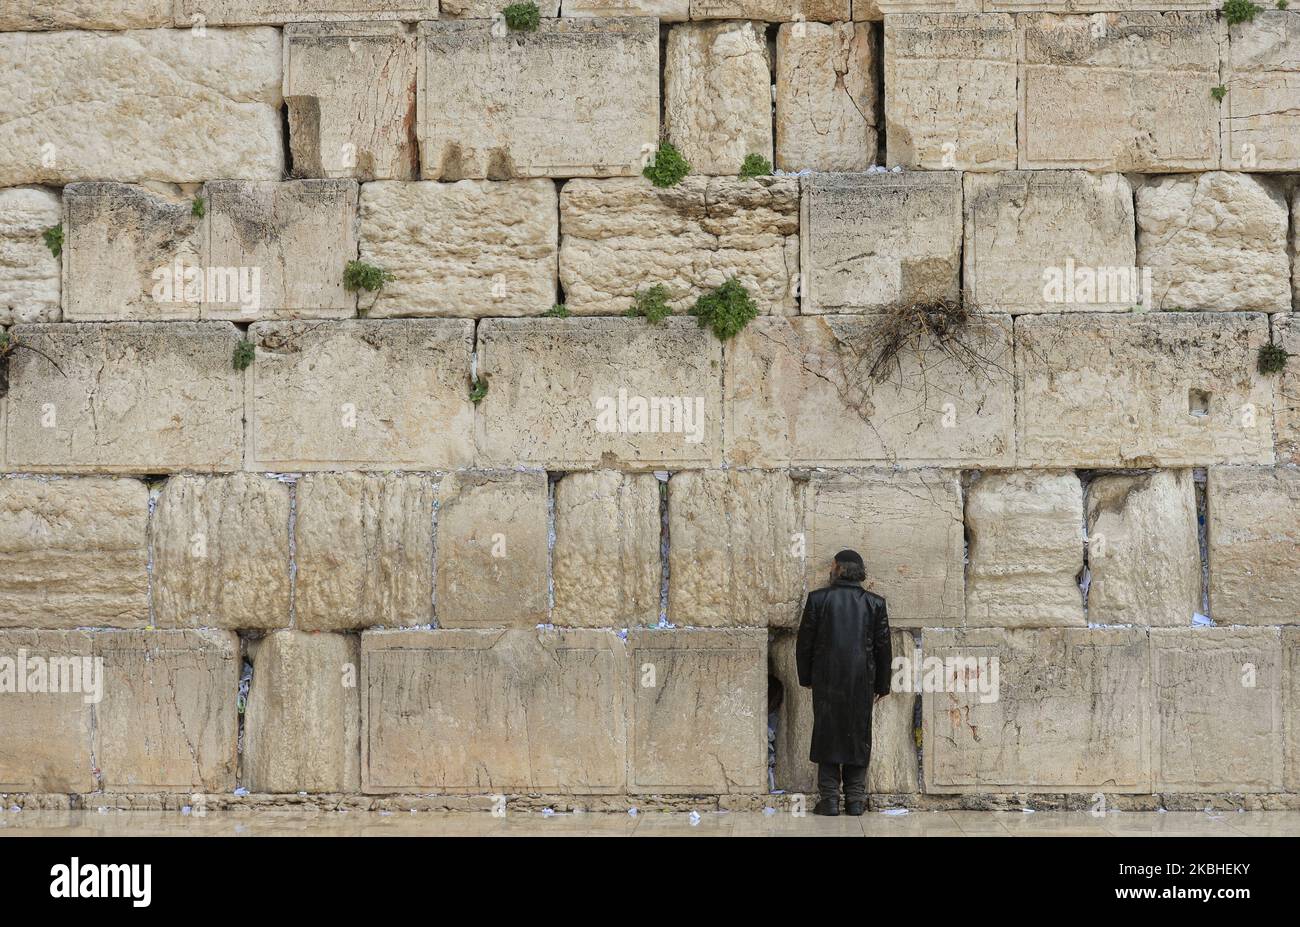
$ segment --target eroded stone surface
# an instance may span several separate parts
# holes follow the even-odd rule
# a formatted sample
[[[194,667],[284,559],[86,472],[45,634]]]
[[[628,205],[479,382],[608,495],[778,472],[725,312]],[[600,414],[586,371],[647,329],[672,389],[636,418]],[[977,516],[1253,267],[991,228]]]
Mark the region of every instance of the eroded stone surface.
[[[1211,615],[1218,624],[1267,625],[1300,623],[1300,470],[1212,466],[1209,471],[1207,487]]]
[[[561,15],[572,17],[597,16],[621,17],[632,16],[653,16],[664,22],[686,20],[689,15],[690,0],[563,0]]]
[[[441,0],[440,13],[443,17],[490,19],[498,17],[504,5],[496,0]],[[541,17],[554,17],[559,15],[560,0],[542,0],[537,4]]]
[[[61,263],[44,243],[43,233],[63,222],[59,192],[43,187],[15,187],[0,191],[0,323],[51,321],[60,321]]]
[[[1277,460],[1279,464],[1290,463],[1300,465],[1300,314],[1291,313],[1274,316],[1272,321],[1274,342],[1290,355],[1283,372],[1277,375],[1274,384],[1275,416]]]
[[[799,20],[836,22],[850,19],[850,0],[690,0],[690,15],[692,19],[750,19],[782,22]]]
[[[1221,104],[1222,167],[1233,170],[1295,170],[1300,167],[1300,117],[1295,104],[1300,85],[1300,13],[1264,9],[1249,22],[1228,27],[1228,41],[1222,44],[1222,82],[1227,92]]]
[[[62,0],[53,4],[46,0],[8,0],[0,12],[0,32],[30,30],[37,31],[77,29],[98,30],[143,29],[171,25],[173,0]]]
[[[439,0],[176,0],[176,26],[189,26],[200,20],[208,24],[279,24],[303,21],[320,22],[367,20],[395,20],[412,21],[437,18]],[[447,6],[464,0],[447,0]]]
[[[1300,790],[1300,725],[1297,721],[1297,713],[1300,709],[1300,628],[1282,628],[1281,635],[1283,654],[1282,672],[1284,733],[1284,787],[1292,791]]]
[[[844,22],[829,24],[796,22],[783,24],[778,31],[776,50],[776,81],[775,166],[782,170],[861,171],[876,163],[878,143],[876,117],[878,97],[875,43],[870,25]]]

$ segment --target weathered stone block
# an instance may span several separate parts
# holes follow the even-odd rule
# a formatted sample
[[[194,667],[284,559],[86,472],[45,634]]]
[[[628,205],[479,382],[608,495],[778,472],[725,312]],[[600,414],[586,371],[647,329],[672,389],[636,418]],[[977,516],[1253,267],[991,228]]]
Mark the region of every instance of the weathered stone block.
[[[505,6],[495,0],[441,0],[439,13],[444,17],[468,19],[493,19],[502,20],[501,11]],[[537,4],[541,17],[555,17],[559,15],[560,0],[542,0]]]
[[[438,0],[176,0],[176,26],[189,26],[199,21],[209,25],[254,24],[270,24],[367,20],[395,20],[412,21],[437,18]],[[449,6],[457,0],[448,0]]]
[[[1300,88],[1300,12],[1264,9],[1249,22],[1228,27],[1228,41],[1222,44],[1221,80],[1227,91],[1221,105],[1222,167],[1231,170],[1295,170],[1300,168],[1300,117],[1296,103]]]
[[[126,322],[105,324],[36,324],[15,326],[9,331],[31,349],[10,353],[6,463],[10,470],[49,472],[87,470],[144,473],[232,470],[242,467],[243,375],[233,369],[232,358],[239,335],[230,323],[177,323],[166,325]]]
[[[360,790],[360,692],[358,688],[360,645],[358,636],[341,634],[312,634],[296,630],[280,630],[267,635],[253,650],[253,677],[246,710],[243,758],[243,782],[251,792],[355,792]]]
[[[1074,473],[1021,471],[985,474],[968,488],[966,511],[966,525],[969,547],[969,579],[966,591],[966,623],[972,627],[1045,627],[1086,624],[1078,580],[1084,564],[1082,484]]]
[[[1210,90],[1219,83],[1219,44],[1215,16],[1212,12],[1133,12],[1099,14],[1095,16],[1029,15],[1022,18],[1023,50],[1019,82],[1019,166],[1023,169],[1067,167],[1101,171],[1211,170],[1219,165],[1218,105]]]
[[[878,381],[871,370],[881,352],[882,330],[873,317],[838,316],[756,319],[728,347],[726,363],[726,457],[732,465],[752,467],[815,466],[857,466],[883,462],[905,466],[1009,464],[1013,451],[1013,413],[1009,319],[993,315],[973,320],[962,337],[971,352],[956,358],[931,341],[905,347],[897,356],[880,364]]]
[[[887,598],[891,627],[956,626],[964,623],[964,565],[965,549],[962,493],[958,474],[944,471],[865,471],[837,473],[814,473],[808,492],[806,589],[810,590],[826,586],[834,553],[847,548],[861,552],[867,567],[866,588]]]
[[[440,484],[436,534],[437,561],[435,615],[440,628],[529,628],[547,620],[549,559],[548,538],[548,483],[546,473],[531,471],[463,471],[446,475]]]
[[[995,174],[970,173],[964,176],[964,292],[966,300],[982,310],[1007,312],[1126,311],[1143,302],[1146,293],[1136,257],[1133,191],[1122,174],[1091,174],[1081,171],[1015,171]]]
[[[833,22],[849,20],[850,16],[850,0],[690,0],[690,17],[697,20],[718,19],[747,19],[783,22],[800,20]]]
[[[1151,791],[1151,682],[1148,638],[1146,630],[1059,628],[1039,630],[924,631],[922,644],[925,660],[944,659],[942,691],[927,691],[922,694],[923,760],[927,793],[1068,792],[1144,793]]]
[[[477,418],[479,458],[493,466],[538,466],[553,469],[591,469],[599,467],[643,470],[717,465],[721,446],[721,385],[722,353],[719,341],[690,319],[669,319],[656,326],[639,319],[573,319],[495,320],[482,321],[478,329],[479,372],[489,378],[490,390],[480,404]]]
[[[1300,790],[1300,628],[1282,628],[1281,633],[1283,656],[1282,668],[1284,745],[1284,788],[1290,791]]]
[[[1012,15],[972,12],[956,14],[901,14],[888,17],[885,24],[884,75],[887,164],[932,170],[1004,170],[1016,167],[1017,61],[1017,33]]]
[[[243,473],[220,477],[172,476],[157,499],[152,522],[153,623],[160,627],[213,627],[233,630],[289,627],[290,619],[290,486],[275,479]]]
[[[814,174],[804,179],[800,221],[803,314],[870,311],[956,300],[960,297],[962,187],[960,174],[919,172],[903,174]]]
[[[419,88],[419,137],[423,177],[437,180],[526,177],[621,176],[639,174],[644,152],[653,150],[659,136],[658,24],[646,17],[618,19],[543,19],[538,31],[523,38],[507,33],[497,36],[490,20],[422,23],[423,57]]]
[[[878,94],[876,68],[877,54],[871,26],[844,22],[829,24],[795,22],[781,25],[776,42],[776,80],[775,167],[786,170],[862,171],[876,163],[878,144],[876,117]]]
[[[502,316],[541,315],[556,302],[558,220],[555,184],[547,178],[506,182],[465,180],[454,183],[424,182],[379,182],[364,185],[361,198],[361,259],[379,266],[394,275],[376,295],[362,294],[360,300],[372,316]]]
[[[1277,463],[1300,465],[1300,361],[1300,314],[1290,313],[1274,316],[1272,321],[1274,342],[1283,348],[1290,356],[1282,373],[1276,376],[1274,391]]]
[[[296,627],[305,630],[339,630],[380,626],[398,627],[430,624],[432,620],[433,585],[433,526],[436,484],[429,475],[310,473],[298,481],[296,497],[295,598]]]
[[[1300,624],[1300,471],[1289,469],[1265,469],[1212,466],[1209,471],[1207,486],[1208,514],[1210,603],[1212,616],[1218,624],[1251,625]]]
[[[258,323],[249,330],[258,352],[249,374],[250,411],[248,418],[249,468],[258,470],[387,469],[435,469],[469,465],[473,457],[473,407],[469,399],[468,375],[474,324],[468,320],[358,320],[328,324],[288,322]]]
[[[142,29],[172,25],[172,0],[61,0],[53,4],[46,0],[7,0],[4,8],[0,10],[0,32],[31,30],[38,31],[67,30],[71,29],[102,30]]]
[[[662,574],[661,552],[660,482],[653,474],[627,474],[604,469],[596,472],[567,474],[556,484],[554,506],[555,532],[553,558],[554,606],[552,622],[564,626],[619,628],[655,624],[659,617]]]
[[[1093,480],[1087,489],[1089,570],[1088,617],[1093,624],[1188,627],[1202,605],[1202,583],[1195,490],[1191,471],[1184,470],[1132,475],[1104,475]]]
[[[747,21],[676,25],[670,30],[664,54],[665,133],[697,174],[737,175],[747,154],[758,154],[771,161],[773,150],[771,67],[765,35],[761,24]]]
[[[797,312],[798,272],[799,187],[796,179],[744,180],[693,176],[670,188],[656,188],[644,179],[576,180],[566,183],[560,194],[561,227],[560,276],[568,309],[575,314],[620,315],[630,307],[637,292],[660,284],[667,290],[669,304],[678,312],[688,311],[699,296],[735,277],[749,292],[764,313],[787,315]]]
[[[1288,208],[1281,190],[1248,175],[1215,171],[1188,177],[1167,177],[1137,190],[1138,264],[1151,268],[1156,309],[1283,311],[1291,308],[1290,263],[1287,251]]]
[[[0,103],[0,123],[11,127],[0,147],[0,186],[40,182],[59,184],[106,177],[128,182],[148,180],[196,183],[211,178],[279,179],[284,166],[280,119],[281,91],[280,35],[276,29],[261,28],[194,32],[168,29],[136,30],[103,35],[80,31],[0,34],[0,72],[16,76]]]
[[[1204,792],[1279,792],[1283,787],[1282,651],[1279,631],[1214,628],[1150,630],[1153,710],[1153,790]]]
[[[0,191],[0,325],[16,322],[60,321],[61,264],[46,245],[42,236],[45,231],[60,224],[62,220],[59,192],[39,187],[16,187]]]
[[[531,629],[498,631],[455,630],[366,632],[362,637],[362,790],[372,793],[423,790],[446,792],[553,792],[605,793],[622,791],[627,778],[626,728],[628,673],[624,645],[615,632],[590,630],[537,631]]]
[[[0,601],[0,627],[76,628],[81,627],[139,628],[148,624],[148,551],[146,528],[149,510],[148,489],[138,480],[94,478],[76,479],[0,478]]]
[[[564,0],[562,14],[567,17],[606,16],[613,17],[646,16],[656,17],[663,22],[688,20],[690,0]]]
[[[633,689],[629,734],[629,792],[654,794],[755,793],[767,790],[767,631],[762,629],[732,630],[639,630],[628,632],[628,648]]]

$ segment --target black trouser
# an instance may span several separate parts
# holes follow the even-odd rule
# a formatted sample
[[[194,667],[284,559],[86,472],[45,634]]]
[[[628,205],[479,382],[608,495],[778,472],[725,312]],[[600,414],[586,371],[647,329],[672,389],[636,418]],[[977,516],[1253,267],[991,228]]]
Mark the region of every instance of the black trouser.
[[[832,763],[818,763],[818,788],[821,798],[838,801],[840,788],[841,777],[843,782],[844,796],[846,802],[865,801],[867,797],[867,766],[843,765]]]

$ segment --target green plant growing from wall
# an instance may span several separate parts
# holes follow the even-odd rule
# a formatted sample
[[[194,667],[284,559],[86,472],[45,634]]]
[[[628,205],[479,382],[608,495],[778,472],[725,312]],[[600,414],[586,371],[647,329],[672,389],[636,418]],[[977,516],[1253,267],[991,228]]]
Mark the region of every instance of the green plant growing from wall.
[[[625,317],[642,317],[652,324],[658,324],[671,315],[672,311],[668,303],[668,292],[665,286],[661,284],[657,284],[651,287],[637,292],[633,298],[633,304],[625,313]]]
[[[64,241],[64,231],[61,223],[45,230],[41,235],[45,244],[55,258],[60,258]]]
[[[1221,102],[1225,98],[1227,91],[1226,85],[1219,85],[1211,88],[1211,94],[1214,99]]]
[[[660,144],[654,156],[644,168],[642,173],[657,187],[668,187],[679,183],[691,170],[690,165],[672,143],[664,141]]]
[[[1280,373],[1285,369],[1288,359],[1291,355],[1280,346],[1270,341],[1270,342],[1261,346],[1257,355],[1257,370],[1264,375],[1274,375]]]
[[[540,12],[536,2],[528,2],[513,3],[505,7],[502,11],[506,24],[511,31],[522,32],[534,32],[538,30],[540,23]]]
[[[1289,5],[1288,0],[1277,0],[1276,4],[1276,8],[1280,10],[1287,10]]]
[[[197,196],[193,198],[191,213],[194,218],[201,219],[205,217],[206,213],[206,203],[203,197]]]
[[[743,179],[751,179],[772,175],[772,165],[770,161],[761,155],[752,153],[746,156],[741,166],[739,176]]]
[[[486,396],[489,388],[486,376],[480,376],[469,379],[469,398],[472,403],[476,405],[482,401]]]
[[[543,313],[543,317],[556,318],[568,318],[572,314],[565,304],[555,304],[550,309]]]
[[[701,328],[709,327],[720,340],[725,341],[733,337],[758,315],[758,308],[745,288],[733,277],[724,282],[721,286],[699,297],[689,314],[695,315]]]
[[[374,293],[375,297],[368,306],[358,305],[358,316],[365,317],[378,299],[379,292],[385,284],[393,279],[393,275],[387,270],[360,260],[353,260],[346,263],[343,278],[344,286],[350,293],[362,290]]]
[[[1229,25],[1233,25],[1252,21],[1258,13],[1262,12],[1262,8],[1250,0],[1226,0],[1221,8],[1225,18]]]
[[[243,371],[253,364],[256,356],[255,350],[255,346],[252,341],[245,339],[237,343],[233,351],[232,362],[234,369],[238,371]]]

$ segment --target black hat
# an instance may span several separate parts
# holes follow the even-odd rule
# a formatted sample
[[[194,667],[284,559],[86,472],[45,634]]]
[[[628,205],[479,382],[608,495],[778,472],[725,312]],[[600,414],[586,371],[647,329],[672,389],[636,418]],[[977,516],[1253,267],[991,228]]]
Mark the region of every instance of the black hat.
[[[836,562],[844,564],[854,564],[861,567],[865,567],[864,559],[855,550],[845,549],[837,553],[834,558]]]

